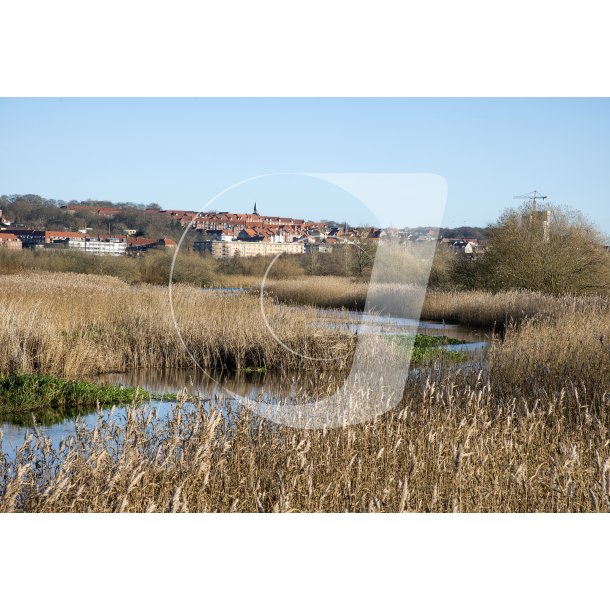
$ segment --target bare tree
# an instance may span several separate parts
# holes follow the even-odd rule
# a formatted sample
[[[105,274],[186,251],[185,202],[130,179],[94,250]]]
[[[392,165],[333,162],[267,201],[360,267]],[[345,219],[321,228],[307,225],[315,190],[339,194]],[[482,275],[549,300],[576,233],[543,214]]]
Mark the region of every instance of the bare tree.
[[[534,209],[531,204],[527,203],[517,209],[509,209],[504,212],[496,224],[490,227],[490,237],[487,254],[480,259],[477,275],[485,286],[494,289],[524,288],[554,294],[570,293],[579,294],[606,292],[610,289],[610,255],[604,246],[605,238],[596,228],[577,211],[550,205],[543,210]]]

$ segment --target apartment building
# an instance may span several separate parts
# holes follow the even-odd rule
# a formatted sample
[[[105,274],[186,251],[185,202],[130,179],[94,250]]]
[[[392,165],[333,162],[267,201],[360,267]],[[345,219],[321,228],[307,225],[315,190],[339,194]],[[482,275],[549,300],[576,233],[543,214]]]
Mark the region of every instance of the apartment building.
[[[54,248],[58,249],[63,248],[99,255],[105,255],[120,256],[126,253],[128,237],[123,235],[87,234],[71,232],[51,231],[46,231],[44,246],[48,248]]]
[[[127,236],[120,235],[116,236],[110,235],[86,235],[83,247],[80,243],[77,247],[83,248],[85,252],[100,255],[107,255],[120,256],[125,254],[127,247]],[[74,244],[68,244],[71,246]]]
[[[247,242],[243,241],[229,241],[206,240],[194,242],[194,249],[202,254],[209,251],[214,257],[221,258],[229,258],[235,256],[249,257],[260,256],[276,255],[280,253],[295,254],[301,254],[305,251],[304,243],[300,242],[286,243],[276,243],[268,241]]]

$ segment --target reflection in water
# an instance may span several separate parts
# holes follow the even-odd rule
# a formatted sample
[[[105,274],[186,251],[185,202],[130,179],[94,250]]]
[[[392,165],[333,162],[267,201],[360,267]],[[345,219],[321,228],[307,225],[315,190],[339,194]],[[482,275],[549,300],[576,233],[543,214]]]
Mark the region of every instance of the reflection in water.
[[[235,394],[254,400],[266,402],[280,399],[313,398],[329,392],[341,383],[347,372],[328,370],[275,371],[259,372],[202,370],[194,369],[141,369],[118,373],[112,373],[98,376],[96,380],[103,383],[111,383],[134,387],[139,386],[157,395],[172,393],[186,389],[190,395],[211,399],[219,395],[231,397]]]
[[[483,332],[460,325],[421,321],[413,319],[379,315],[374,315],[357,312],[334,310],[317,310],[320,324],[328,328],[360,334],[388,334],[392,335],[409,334],[441,335],[469,342],[484,342],[487,337]]]

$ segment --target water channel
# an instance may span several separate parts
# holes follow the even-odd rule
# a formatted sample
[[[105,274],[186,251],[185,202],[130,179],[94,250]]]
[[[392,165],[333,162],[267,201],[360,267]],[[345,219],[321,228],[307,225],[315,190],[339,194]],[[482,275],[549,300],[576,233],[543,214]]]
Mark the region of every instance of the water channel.
[[[99,382],[141,387],[156,395],[173,394],[184,389],[212,404],[225,404],[228,398],[237,404],[238,400],[230,395],[235,394],[261,402],[269,403],[294,398],[296,391],[314,395],[319,387],[328,387],[329,383],[338,383],[337,374],[330,371],[307,370],[296,372],[275,371],[255,372],[203,371],[194,369],[141,369],[118,373],[109,373],[96,377]],[[373,333],[387,335],[400,335],[416,333],[438,336],[440,335],[467,342],[459,345],[449,345],[444,349],[473,352],[473,358],[482,357],[488,338],[483,332],[462,326],[350,312],[329,310],[319,310],[319,324],[329,328],[334,328],[355,333]],[[27,426],[2,423],[0,427],[2,434],[2,452],[12,456],[32,429]],[[50,438],[54,446],[58,446],[61,440],[74,433],[75,419],[69,418],[59,423],[38,426],[38,430]],[[150,403],[157,411],[160,418],[166,416],[176,402],[173,400],[154,400]],[[87,426],[94,426],[98,416],[96,412],[79,416],[81,421]],[[118,406],[107,416],[118,421],[125,417],[125,407]]]

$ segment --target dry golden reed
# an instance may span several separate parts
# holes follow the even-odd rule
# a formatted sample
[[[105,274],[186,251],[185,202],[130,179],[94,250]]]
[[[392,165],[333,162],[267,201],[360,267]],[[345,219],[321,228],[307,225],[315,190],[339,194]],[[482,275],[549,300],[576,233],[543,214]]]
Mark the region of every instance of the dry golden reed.
[[[610,507],[610,451],[608,418],[572,396],[531,404],[508,397],[496,397],[491,387],[476,378],[466,385],[448,377],[443,384],[429,383],[413,388],[399,407],[370,422],[341,429],[306,430],[277,426],[256,418],[245,408],[230,418],[201,403],[192,408],[179,404],[167,418],[159,422],[151,410],[128,409],[124,423],[114,423],[102,415],[92,430],[82,426],[55,451],[46,437],[30,434],[11,463],[0,460],[0,511],[148,511],[263,512],[282,511],[367,512],[432,511],[504,512],[607,511]],[[576,400],[578,416],[562,409],[562,400]]]
[[[228,295],[176,284],[173,291],[175,316],[179,333],[172,318],[167,287],[144,285],[131,286],[118,279],[105,276],[57,273],[0,276],[0,372],[41,372],[66,376],[72,376],[137,368],[170,368],[195,366],[185,347],[201,367],[237,369],[248,367],[287,368],[308,366],[308,362],[320,365],[319,361],[304,360],[281,347],[268,330],[261,313],[257,296],[252,294]],[[277,336],[295,352],[315,357],[334,355],[333,366],[341,366],[349,355],[350,340],[344,335],[318,328],[314,325],[315,311],[305,308],[299,310],[267,302],[265,309],[269,324]]]
[[[589,313],[594,312],[609,312],[610,300],[604,297],[590,296],[579,297],[569,296],[556,296],[524,290],[513,290],[494,293],[489,291],[475,290],[465,291],[432,289],[427,291],[421,312],[421,319],[463,324],[474,327],[500,330],[512,323],[521,321],[539,314],[553,315],[566,311]],[[265,285],[265,293],[282,303],[353,309],[363,309],[369,288],[367,283],[351,279],[325,276],[281,280],[268,280]],[[391,311],[394,299],[409,300],[410,287],[406,285],[381,283],[372,290],[387,300]],[[395,308],[405,312],[405,305],[402,301]]]

